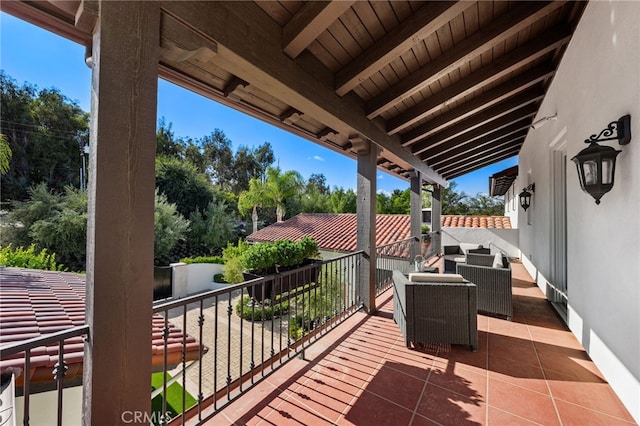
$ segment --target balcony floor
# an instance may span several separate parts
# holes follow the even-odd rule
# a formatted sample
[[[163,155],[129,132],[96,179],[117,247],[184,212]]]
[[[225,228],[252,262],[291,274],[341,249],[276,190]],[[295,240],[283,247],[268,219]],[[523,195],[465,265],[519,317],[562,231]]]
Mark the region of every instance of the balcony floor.
[[[348,424],[365,425],[490,424],[498,425],[541,424],[583,425],[588,424],[623,425],[636,424],[573,335],[566,328],[521,265],[516,263],[514,267],[514,317],[512,322],[482,315],[478,316],[480,344],[477,352],[471,352],[467,346],[445,345],[420,350],[407,348],[398,328],[392,318],[392,291],[387,291],[378,298],[379,313],[374,316],[357,313],[307,349],[305,359],[294,359],[218,413],[205,424],[292,425]]]

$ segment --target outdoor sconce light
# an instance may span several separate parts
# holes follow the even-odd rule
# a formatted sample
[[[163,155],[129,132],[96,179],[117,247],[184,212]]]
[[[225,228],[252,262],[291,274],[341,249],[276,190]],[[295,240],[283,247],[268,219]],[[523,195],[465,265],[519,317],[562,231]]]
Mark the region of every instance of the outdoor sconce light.
[[[614,184],[615,169],[616,157],[621,151],[608,146],[601,146],[597,142],[613,140],[617,140],[621,146],[629,143],[631,138],[630,125],[630,115],[625,115],[618,120],[610,123],[607,128],[603,130],[597,136],[594,134],[584,141],[590,145],[571,159],[576,165],[581,189],[592,196],[595,200],[596,204],[600,204],[600,199],[603,195],[611,190]]]
[[[526,211],[530,206],[531,204],[531,199],[532,195],[535,191],[535,184],[529,184],[519,195],[519,199],[521,207]],[[531,192],[528,191],[531,190]]]

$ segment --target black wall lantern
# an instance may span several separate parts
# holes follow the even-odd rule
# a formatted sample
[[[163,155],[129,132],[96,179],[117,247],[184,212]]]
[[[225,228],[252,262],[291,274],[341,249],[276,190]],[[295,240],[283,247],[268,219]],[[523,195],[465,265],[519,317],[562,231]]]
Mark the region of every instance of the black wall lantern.
[[[519,201],[521,206],[525,211],[530,207],[531,203],[531,199],[532,195],[535,191],[535,184],[529,184],[519,195]],[[531,190],[531,192],[528,191]]]
[[[621,146],[629,143],[631,138],[630,125],[630,115],[625,115],[618,120],[610,123],[607,128],[603,130],[597,135],[592,135],[584,141],[590,145],[571,159],[576,165],[580,183],[581,189],[592,196],[595,200],[596,204],[600,204],[600,199],[603,195],[611,190],[614,184],[616,157],[621,151],[608,146],[601,146],[597,142],[613,140],[617,140]]]

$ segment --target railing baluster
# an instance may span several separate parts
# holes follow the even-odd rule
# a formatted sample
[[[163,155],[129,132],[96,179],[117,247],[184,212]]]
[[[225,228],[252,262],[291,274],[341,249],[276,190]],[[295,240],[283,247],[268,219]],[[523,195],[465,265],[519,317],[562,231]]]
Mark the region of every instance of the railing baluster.
[[[184,425],[186,420],[185,416],[186,408],[186,348],[187,326],[187,305],[183,305],[183,327],[182,356],[182,415],[181,417],[182,425]]]
[[[203,354],[203,327],[205,319],[204,314],[204,300],[200,300],[199,308],[200,307],[198,322],[199,330],[199,356],[199,360],[202,360]],[[203,363],[200,361],[198,363],[199,372],[198,370],[198,420],[201,421],[202,419],[202,403],[204,399],[202,389],[202,371]],[[215,390],[215,384],[214,387]]]
[[[250,364],[251,374],[251,383],[254,384],[255,354],[255,326],[256,322],[255,313],[255,302],[252,298],[250,301],[251,305],[251,316],[252,320],[251,325],[251,360]],[[251,293],[254,294],[256,293]]]
[[[161,425],[166,425],[168,420],[167,415],[167,404],[166,400],[167,390],[167,373],[168,357],[167,353],[169,333],[168,319],[169,313],[168,308],[164,313],[163,343],[164,350],[163,351],[163,391],[162,396],[163,396],[161,421]]]
[[[53,373],[55,378],[57,382],[57,422],[58,426],[62,426],[63,408],[63,396],[64,382],[63,384],[64,377],[68,368],[64,360],[64,339],[59,340],[58,355],[58,361],[54,367]]]
[[[245,308],[243,301],[244,293],[244,289],[240,289],[240,302],[242,309],[240,317],[240,322],[239,343],[240,349],[239,354],[240,352],[239,369],[239,377],[242,377],[243,373],[243,362],[244,354],[243,350],[244,326],[244,312]],[[239,388],[240,392],[242,392],[242,381],[240,381]],[[228,351],[231,352],[231,349]]]
[[[228,295],[227,320],[228,320],[227,329],[227,375],[226,379],[227,393],[227,400],[230,401],[231,399],[230,392],[231,394],[231,384],[232,380],[231,373],[231,349],[232,351],[231,342],[231,316],[233,311],[231,303],[231,298],[232,294],[230,292]]]
[[[30,385],[30,362],[31,350],[26,348],[25,355],[25,370],[23,373],[23,383],[24,403],[24,407],[23,422],[25,426],[29,426]]]
[[[214,364],[213,368],[214,374],[213,399],[214,411],[217,411],[217,402],[218,380],[218,318],[218,310],[219,298],[217,294],[215,297],[215,312],[214,335]]]

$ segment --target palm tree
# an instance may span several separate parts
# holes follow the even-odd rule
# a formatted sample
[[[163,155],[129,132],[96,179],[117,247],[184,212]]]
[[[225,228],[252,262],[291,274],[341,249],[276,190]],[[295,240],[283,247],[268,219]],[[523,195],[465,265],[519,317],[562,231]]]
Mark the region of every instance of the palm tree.
[[[249,183],[249,190],[240,192],[238,203],[238,209],[243,215],[252,210],[253,233],[258,231],[258,215],[257,208],[270,204],[269,200],[266,199],[265,186],[261,180],[256,178],[252,178]]]
[[[269,167],[266,174],[265,189],[266,199],[270,205],[275,205],[276,209],[276,218],[278,222],[281,222],[285,213],[284,201],[298,194],[303,186],[303,179],[299,172],[292,170],[281,173],[280,168]]]

